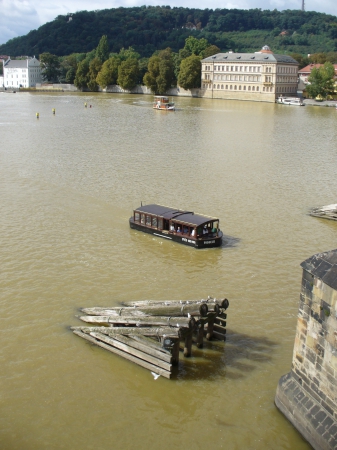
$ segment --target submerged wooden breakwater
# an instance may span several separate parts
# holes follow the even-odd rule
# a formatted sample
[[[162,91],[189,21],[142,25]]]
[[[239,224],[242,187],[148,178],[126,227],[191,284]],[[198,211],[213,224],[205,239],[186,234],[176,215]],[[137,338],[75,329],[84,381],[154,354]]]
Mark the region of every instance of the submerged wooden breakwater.
[[[109,351],[125,358],[149,370],[155,374],[170,378],[172,373],[172,367],[179,365],[180,342],[184,343],[183,352],[185,357],[191,356],[193,342],[199,348],[203,348],[204,336],[209,341],[213,339],[226,340],[226,321],[227,315],[225,311],[229,305],[229,300],[208,297],[208,300],[178,301],[133,301],[124,303],[118,307],[105,308],[101,307],[85,308],[81,310],[85,315],[78,316],[79,319],[95,326],[84,326],[70,327],[75,334]]]
[[[312,216],[328,219],[333,220],[337,220],[337,204],[330,204],[332,205],[328,205],[316,208],[311,209],[309,213]]]

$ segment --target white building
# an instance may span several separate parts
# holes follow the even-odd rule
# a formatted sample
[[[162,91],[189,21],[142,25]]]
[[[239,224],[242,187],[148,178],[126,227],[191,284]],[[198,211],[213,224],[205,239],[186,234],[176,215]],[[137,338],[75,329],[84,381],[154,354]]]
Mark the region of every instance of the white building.
[[[274,54],[268,46],[264,46],[259,52],[253,53],[236,53],[230,52],[217,54],[202,60],[201,93],[202,97],[244,100],[274,102],[279,95],[296,96],[298,83],[297,78],[298,66],[298,62],[289,56],[285,55]]]
[[[32,58],[28,58],[24,60],[12,60],[9,58],[4,62],[3,69],[3,86],[6,88],[35,87],[37,83],[41,83],[43,79],[41,72],[40,62],[34,57]]]

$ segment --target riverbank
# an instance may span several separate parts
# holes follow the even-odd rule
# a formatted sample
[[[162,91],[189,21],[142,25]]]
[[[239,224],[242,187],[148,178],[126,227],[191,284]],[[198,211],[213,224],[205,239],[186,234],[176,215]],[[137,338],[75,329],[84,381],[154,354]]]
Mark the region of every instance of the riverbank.
[[[311,99],[304,99],[303,101],[306,106],[312,106],[335,107],[336,109],[337,105],[337,100],[315,101],[317,100]]]
[[[0,88],[0,92],[12,93],[17,92],[92,92],[88,90],[81,91],[71,84],[50,84],[44,85],[40,84],[36,87],[26,88],[8,89]],[[111,85],[104,89],[97,91],[103,93],[137,94],[150,95],[154,95],[148,87],[139,85],[129,91],[123,89],[117,85]],[[179,97],[193,97],[202,98],[203,96],[199,94],[199,89],[186,90],[182,88],[177,87],[169,89],[165,95]],[[317,101],[313,99],[303,99],[304,105],[308,106],[331,107],[337,108],[337,100],[333,100]]]

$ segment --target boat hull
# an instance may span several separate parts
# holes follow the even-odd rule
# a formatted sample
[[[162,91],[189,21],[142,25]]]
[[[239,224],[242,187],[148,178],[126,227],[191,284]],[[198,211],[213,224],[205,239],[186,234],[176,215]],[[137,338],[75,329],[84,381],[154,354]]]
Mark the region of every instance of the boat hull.
[[[141,224],[134,222],[133,217],[129,219],[130,228],[140,231],[168,240],[199,249],[204,248],[210,248],[217,247],[221,246],[222,242],[223,234],[220,230],[218,233],[218,236],[211,235],[204,238],[198,238],[194,239],[189,236],[177,233],[173,233],[168,231],[162,230],[158,230],[144,226]]]

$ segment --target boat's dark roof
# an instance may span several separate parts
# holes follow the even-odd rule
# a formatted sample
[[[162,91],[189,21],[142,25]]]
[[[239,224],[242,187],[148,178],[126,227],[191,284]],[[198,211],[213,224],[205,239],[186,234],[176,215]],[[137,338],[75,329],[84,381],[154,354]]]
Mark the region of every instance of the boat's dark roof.
[[[176,220],[181,223],[198,226],[210,221],[219,220],[219,219],[212,217],[199,214],[195,214],[194,212],[181,210],[176,209],[160,205],[154,204],[139,207],[135,211],[156,215],[168,220]]]

